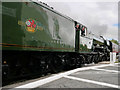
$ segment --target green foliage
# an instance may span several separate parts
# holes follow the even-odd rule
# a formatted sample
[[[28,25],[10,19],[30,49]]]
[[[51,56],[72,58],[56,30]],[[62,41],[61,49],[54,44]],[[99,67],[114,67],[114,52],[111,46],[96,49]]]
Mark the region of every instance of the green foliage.
[[[110,41],[116,44],[119,45],[118,41],[113,39]]]

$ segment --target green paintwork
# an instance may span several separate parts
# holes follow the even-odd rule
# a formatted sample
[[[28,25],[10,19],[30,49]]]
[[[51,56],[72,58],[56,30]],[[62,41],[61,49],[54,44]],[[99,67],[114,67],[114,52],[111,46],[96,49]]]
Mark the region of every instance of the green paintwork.
[[[3,2],[2,7],[3,11],[2,12],[3,17],[2,24],[3,29],[2,36],[2,43],[19,45],[21,46],[14,46],[2,47],[4,51],[5,50],[26,50],[51,51],[64,51],[73,52],[74,50],[74,42],[71,44],[68,43],[64,41],[64,37],[61,34],[65,32],[60,30],[60,28],[62,25],[61,20],[60,22],[59,18],[65,20],[65,18],[59,15],[58,15],[47,9],[42,7],[41,5],[31,2],[25,3],[24,1],[23,3],[19,2]],[[32,32],[28,31],[26,23],[27,20],[34,20],[36,27],[34,32]],[[74,22],[67,20],[66,25],[68,21],[69,22],[73,25],[74,25]],[[51,23],[50,21],[50,14],[53,16]],[[73,28],[71,28],[71,31],[75,32]],[[52,29],[49,27],[53,27]],[[65,33],[67,32],[66,30]],[[67,27],[66,28],[67,30]],[[73,39],[74,41],[74,38]],[[23,46],[25,47],[22,47]]]
[[[97,40],[93,39],[93,44],[104,45],[104,41],[103,43]]]
[[[79,45],[80,41],[79,43],[80,35],[80,30],[76,30],[76,34],[75,43],[75,51],[78,52],[79,52],[79,48],[80,46]]]
[[[88,50],[87,45],[80,44],[79,48],[80,46],[79,52],[91,52],[91,49],[89,49]]]
[[[49,7],[45,6],[45,5],[32,2],[3,2],[2,5],[2,43],[4,44],[2,48],[4,50],[21,50],[40,51],[60,51],[65,52],[63,51],[70,52],[90,52],[89,48],[88,50],[87,47],[87,46],[80,43],[78,38],[80,38],[79,33],[80,35],[80,32],[76,32],[75,26],[75,22],[71,19],[60,14]],[[31,26],[30,22],[32,23],[34,20],[34,22],[31,27],[30,24]],[[7,47],[5,46],[8,45]],[[76,51],[75,49],[76,46]]]
[[[16,44],[21,45],[22,43],[22,37],[24,36],[24,32],[21,30],[21,26],[18,25],[18,20],[21,19],[21,10],[22,4],[20,3],[15,2],[17,3],[8,2],[10,3],[4,2],[2,2],[2,43],[12,44]],[[9,48],[4,48],[3,46],[3,50],[6,49],[11,49]]]

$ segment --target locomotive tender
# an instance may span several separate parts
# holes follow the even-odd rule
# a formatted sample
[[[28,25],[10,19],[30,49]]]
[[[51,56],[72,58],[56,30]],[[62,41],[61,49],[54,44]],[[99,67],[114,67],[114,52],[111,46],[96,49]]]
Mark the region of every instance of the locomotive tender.
[[[106,40],[100,37],[98,38],[95,37],[87,31],[87,27],[76,21],[67,16],[64,15],[56,11],[52,8],[42,3],[36,2],[2,2],[2,42],[0,43],[0,47],[2,47],[2,70],[3,84],[8,81],[10,81],[14,78],[16,78],[35,75],[43,74],[47,74],[49,72],[59,72],[59,71],[71,69],[79,67],[86,63],[88,64],[93,62],[97,63],[104,60],[109,60],[109,52],[113,50],[111,49],[112,45],[110,41],[109,40],[109,45],[108,45]]]

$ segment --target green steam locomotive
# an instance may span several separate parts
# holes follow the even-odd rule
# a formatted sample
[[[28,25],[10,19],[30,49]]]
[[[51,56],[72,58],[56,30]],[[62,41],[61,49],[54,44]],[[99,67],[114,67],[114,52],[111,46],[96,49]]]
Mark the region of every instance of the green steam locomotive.
[[[55,73],[63,70],[67,70],[79,67],[86,63],[88,64],[93,62],[97,63],[104,60],[109,60],[109,52],[113,50],[111,49],[112,45],[110,41],[107,45],[107,41],[101,37],[97,38],[94,37],[88,33],[87,27],[76,21],[67,16],[64,15],[54,10],[54,9],[47,5],[43,3],[39,2],[2,2],[2,42],[0,43],[0,47],[2,47],[2,71],[3,85],[8,81],[9,81],[23,77],[30,77],[38,75],[45,75],[50,72],[54,72]]]

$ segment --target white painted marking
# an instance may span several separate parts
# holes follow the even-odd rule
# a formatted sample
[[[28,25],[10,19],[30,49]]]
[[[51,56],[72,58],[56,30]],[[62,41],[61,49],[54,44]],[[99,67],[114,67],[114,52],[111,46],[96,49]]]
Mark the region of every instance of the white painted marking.
[[[120,64],[117,63],[113,64],[111,64],[109,65],[116,66]]]
[[[117,67],[119,68],[120,67],[120,63],[116,63],[113,65],[114,64],[110,64],[110,66]]]
[[[53,76],[43,79],[33,82],[23,85],[16,87],[14,88],[35,88],[45,84],[53,81],[61,78],[67,75],[69,75],[76,72],[86,70],[88,70],[92,68],[98,68],[103,67],[110,66],[110,64],[106,65],[107,64],[103,65],[95,66],[85,67],[79,68],[62,73],[58,74],[57,74]]]
[[[98,70],[103,71],[116,73],[120,73],[120,71],[110,70],[103,69],[91,68],[94,70]]]
[[[115,64],[117,65],[112,65],[110,66],[116,67],[120,67],[120,65]]]
[[[71,76],[63,76],[66,78],[76,80],[84,82],[96,84],[109,87],[116,88],[120,87],[120,86],[111,84],[106,83],[102,82],[95,81],[86,79],[78,78]]]

